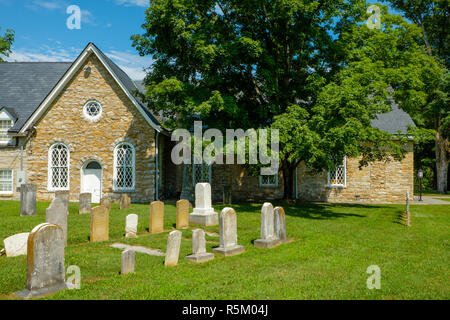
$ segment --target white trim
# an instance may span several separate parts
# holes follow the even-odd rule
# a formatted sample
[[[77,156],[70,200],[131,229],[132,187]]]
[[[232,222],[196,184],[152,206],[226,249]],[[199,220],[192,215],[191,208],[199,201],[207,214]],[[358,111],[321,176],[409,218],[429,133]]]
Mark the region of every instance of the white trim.
[[[135,165],[136,161],[135,160],[136,153],[135,148],[131,143],[126,142],[122,142],[118,144],[117,144],[114,149],[114,164],[113,187],[113,191],[118,192],[133,192],[135,189],[135,179],[136,181]],[[131,147],[132,153],[132,183],[133,183],[132,187],[127,188],[125,187],[117,187],[117,148],[123,145],[127,145]]]
[[[14,170],[11,168],[0,168],[0,171],[5,170],[10,170],[11,172],[11,191],[0,191],[0,195],[12,195],[14,192]]]
[[[101,169],[97,169],[101,171],[100,180],[100,200],[102,199],[103,189],[103,167],[101,163],[97,160],[93,159],[88,159],[90,160],[85,161],[80,170],[80,188],[81,192],[85,192],[85,174],[84,170],[86,169],[87,165],[91,163],[92,162],[96,162],[100,165]],[[97,202],[92,202],[95,203]]]
[[[270,176],[275,176],[275,182],[272,184],[263,184],[262,181],[262,175],[259,175],[259,187],[263,187],[263,188],[267,187],[271,188],[274,187],[278,187],[278,173]]]
[[[11,143],[13,138],[12,136],[8,134],[8,130],[14,126],[14,119],[10,113],[5,109],[7,108],[1,108],[0,111],[0,121],[11,121],[11,126],[6,131],[6,135],[9,136],[9,140],[0,140],[0,145],[5,146],[3,145],[7,145]]]
[[[346,157],[344,157],[342,165],[343,165],[344,173],[344,184],[331,184],[330,181],[330,171],[327,172],[327,185],[328,187],[337,188],[346,188],[347,176],[347,161]]]
[[[47,185],[47,190],[50,192],[61,191],[65,191],[70,190],[70,149],[65,143],[59,142],[55,142],[57,143],[52,144],[49,149],[48,152],[48,164]],[[58,145],[62,145],[66,147],[67,149],[67,187],[53,187],[52,184],[52,177],[53,171],[51,163],[52,163],[52,153],[51,155],[53,148]]]
[[[89,122],[95,122],[99,121],[103,113],[103,107],[102,103],[95,99],[90,99],[83,105],[82,110],[82,114],[85,120],[86,120]],[[99,112],[97,115],[93,116],[89,115],[86,109],[89,104],[91,104],[92,103],[97,103],[99,106]]]
[[[143,116],[152,128],[161,133],[161,128],[152,121],[145,112],[132,94],[128,91],[108,65],[99,53],[97,48],[90,42],[85,49],[70,67],[63,77],[39,106],[37,110],[33,114],[27,121],[19,132],[19,134],[23,134],[34,123],[40,118],[65,86],[78,70],[88,57],[91,52],[93,52],[114,79],[119,85],[128,97]]]

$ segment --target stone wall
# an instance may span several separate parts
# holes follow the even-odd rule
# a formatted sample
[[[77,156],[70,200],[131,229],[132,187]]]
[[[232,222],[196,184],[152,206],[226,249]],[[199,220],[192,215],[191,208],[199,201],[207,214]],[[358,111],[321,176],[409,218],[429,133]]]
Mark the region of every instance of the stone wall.
[[[154,179],[155,159],[155,131],[146,121],[95,55],[91,53],[85,64],[77,73],[55,100],[41,119],[36,125],[36,129],[32,137],[26,145],[29,169],[27,173],[27,182],[37,184],[37,194],[38,200],[51,200],[54,193],[47,190],[48,173],[48,150],[54,142],[62,142],[70,147],[70,200],[78,200],[81,187],[81,170],[86,161],[97,160],[102,166],[102,195],[109,194],[116,198],[120,197],[121,192],[114,192],[113,187],[113,172],[114,148],[119,142],[126,141],[134,145],[136,153],[135,190],[128,193],[133,202],[148,202],[153,200],[155,183]],[[99,101],[103,108],[101,118],[95,122],[87,120],[83,115],[83,107],[87,101],[93,99]],[[84,71],[85,66],[91,67],[91,72],[87,77]]]

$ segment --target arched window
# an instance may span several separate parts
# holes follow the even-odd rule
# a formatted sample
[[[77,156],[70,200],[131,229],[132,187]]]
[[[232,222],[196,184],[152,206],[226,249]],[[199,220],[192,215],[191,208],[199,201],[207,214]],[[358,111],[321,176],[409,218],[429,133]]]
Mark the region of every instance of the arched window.
[[[134,148],[131,144],[125,143],[121,143],[116,146],[114,153],[114,187],[116,191],[124,191],[133,190],[135,186],[135,152]]]
[[[69,148],[65,144],[61,143],[57,143],[52,145],[49,151],[49,187],[48,185],[49,190],[69,190],[69,185],[70,155]]]

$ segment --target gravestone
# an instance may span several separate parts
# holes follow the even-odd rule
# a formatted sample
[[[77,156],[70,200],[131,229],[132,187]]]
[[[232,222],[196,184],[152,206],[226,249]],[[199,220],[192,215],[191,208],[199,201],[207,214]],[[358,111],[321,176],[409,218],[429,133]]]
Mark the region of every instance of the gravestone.
[[[176,229],[184,229],[189,227],[189,201],[184,199],[183,199],[176,201]]]
[[[150,216],[149,223],[150,221],[149,229],[150,233],[154,234],[164,232],[164,203],[160,201],[153,201],[150,205]]]
[[[192,231],[192,250],[193,254],[185,257],[186,259],[191,261],[197,263],[205,262],[213,259],[215,254],[211,253],[207,253],[206,251],[206,247],[205,232],[201,229],[196,229]]]
[[[15,293],[17,296],[28,299],[28,298],[37,297],[68,288],[73,287],[73,284],[65,283],[64,248],[64,237],[62,229],[54,224],[44,223],[35,227],[31,232],[28,239],[27,256],[27,282],[26,289]]]
[[[218,224],[218,213],[213,210],[211,203],[211,185],[208,183],[197,183],[195,189],[195,207],[193,211],[189,217],[189,222],[195,224],[206,226],[212,226]]]
[[[8,257],[13,257],[27,254],[27,244],[29,233],[20,233],[15,235],[14,235],[7,238],[3,240],[5,250],[7,258]]]
[[[109,240],[109,212],[106,207],[100,205],[92,208],[91,216],[90,233],[90,242],[94,242],[107,241]]]
[[[232,197],[231,186],[223,186],[223,204],[231,204],[232,202]]]
[[[128,194],[122,194],[120,200],[120,209],[126,209],[130,207],[130,196],[129,198]]]
[[[19,187],[20,193],[20,216],[35,216],[36,214],[36,194],[37,188],[35,184],[23,184]]]
[[[79,214],[86,214],[91,213],[92,194],[90,193],[81,193],[79,197]]]
[[[261,210],[261,238],[254,241],[254,246],[261,248],[270,248],[280,244],[279,238],[275,235],[274,220],[275,220],[274,215],[274,209],[271,203],[264,203]]]
[[[237,218],[236,213],[233,209],[229,207],[225,207],[222,211],[220,217],[220,247],[212,249],[214,253],[222,254],[226,256],[236,255],[241,253],[245,251],[244,246],[238,245],[237,238]]]
[[[56,191],[55,194],[55,199],[58,198],[62,200],[65,207],[65,210],[67,216],[69,213],[69,205],[70,195],[69,191],[65,191],[65,190],[63,191]]]
[[[102,198],[100,202],[100,205],[105,207],[109,212],[111,208],[111,198],[108,196],[106,196]]]
[[[129,214],[131,215],[127,215],[126,220],[125,233],[126,233],[125,237],[128,238],[135,238],[137,233],[138,221],[138,215],[134,214]]]
[[[136,251],[127,249],[122,252],[121,257],[121,275],[125,275],[130,273],[134,273],[135,267],[135,252]]]
[[[48,208],[46,210],[46,222],[51,224],[55,224],[62,228],[63,233],[64,243],[67,246],[67,242],[68,216],[66,210],[67,209],[66,204],[64,199],[59,197],[55,197]]]
[[[279,239],[280,243],[285,243],[293,241],[293,239],[288,239],[287,236],[286,227],[285,212],[283,208],[281,207],[275,207],[274,212],[274,224],[275,236]]]
[[[167,245],[165,259],[165,266],[174,266],[178,264],[178,261],[180,248],[182,232],[178,230],[175,230],[169,233]]]

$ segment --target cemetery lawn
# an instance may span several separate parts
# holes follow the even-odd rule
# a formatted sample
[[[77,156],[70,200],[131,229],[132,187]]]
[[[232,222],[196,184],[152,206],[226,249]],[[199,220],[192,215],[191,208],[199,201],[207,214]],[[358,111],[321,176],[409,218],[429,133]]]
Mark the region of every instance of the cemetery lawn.
[[[130,209],[119,210],[118,204],[113,204],[110,214],[110,242],[88,243],[90,215],[78,215],[78,203],[70,203],[68,247],[65,256],[66,267],[77,264],[81,270],[81,289],[60,291],[43,299],[292,299],[450,299],[450,205],[411,205],[412,227],[402,225],[401,215],[405,205],[293,204],[282,204],[286,210],[287,235],[296,241],[270,249],[260,249],[253,246],[251,242],[259,237],[261,203],[232,205],[237,212],[238,228],[238,242],[247,249],[242,255],[229,257],[215,256],[214,260],[201,264],[195,264],[183,258],[191,252],[191,230],[184,230],[178,266],[165,268],[163,264],[165,258],[136,253],[136,273],[123,276],[119,275],[121,250],[109,247],[114,242],[139,245],[165,251],[168,232],[173,230],[175,222],[175,207],[172,203],[165,206],[165,233],[152,235],[148,233],[149,205],[132,204]],[[29,232],[34,226],[45,221],[45,209],[50,203],[38,202],[38,215],[34,217],[19,217],[19,201],[0,201],[0,248],[4,238],[20,232]],[[3,255],[0,259],[0,299],[16,299],[11,293],[24,289],[26,284],[26,256],[8,258]],[[124,239],[125,216],[131,213],[139,214],[138,239]],[[381,290],[369,290],[366,286],[367,275],[366,270],[369,265],[378,265],[381,270]],[[219,237],[206,236],[208,253],[219,244]],[[208,232],[219,233],[219,226],[205,227]],[[223,206],[218,205],[214,207],[219,213]]]

